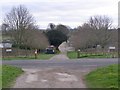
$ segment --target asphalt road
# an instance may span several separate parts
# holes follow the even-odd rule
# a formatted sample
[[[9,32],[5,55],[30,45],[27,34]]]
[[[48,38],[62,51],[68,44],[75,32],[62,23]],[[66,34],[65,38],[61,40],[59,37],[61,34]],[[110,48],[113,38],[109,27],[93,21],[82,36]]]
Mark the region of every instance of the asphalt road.
[[[112,64],[117,64],[118,62],[118,58],[112,58],[108,59],[79,59],[63,60],[16,60],[6,61],[8,60],[2,61],[2,62],[3,65],[7,64],[8,65],[12,65],[23,68],[33,68],[31,69],[36,68],[42,68],[49,67],[47,68],[54,67],[62,67],[74,69],[85,68],[95,68],[103,66],[106,66]]]

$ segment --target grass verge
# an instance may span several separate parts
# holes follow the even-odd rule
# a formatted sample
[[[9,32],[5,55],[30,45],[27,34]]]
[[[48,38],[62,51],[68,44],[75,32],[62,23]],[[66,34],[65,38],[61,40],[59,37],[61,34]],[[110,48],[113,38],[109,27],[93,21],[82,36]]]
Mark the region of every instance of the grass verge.
[[[79,59],[80,58],[113,58],[113,56],[117,57],[117,53],[114,54],[110,53],[102,54],[104,53],[80,53]],[[76,59],[78,57],[77,52],[68,52],[67,55],[70,59]]]
[[[6,88],[11,87],[11,86],[15,80],[19,75],[23,73],[23,72],[20,68],[7,65],[3,65],[2,68],[2,88]]]
[[[87,76],[86,74],[86,78],[87,86],[90,88],[118,88],[118,65],[111,65],[106,67],[100,68],[98,68],[97,70],[90,72]]]
[[[0,90],[2,89],[2,65],[0,65]]]
[[[36,58],[35,57],[34,55],[30,56],[25,57],[27,56],[22,56],[10,57],[5,57],[1,59],[5,60],[29,60],[27,59],[31,60]],[[38,54],[37,57],[36,61],[37,60],[39,59],[40,60],[47,60],[54,56],[55,55],[57,54]]]

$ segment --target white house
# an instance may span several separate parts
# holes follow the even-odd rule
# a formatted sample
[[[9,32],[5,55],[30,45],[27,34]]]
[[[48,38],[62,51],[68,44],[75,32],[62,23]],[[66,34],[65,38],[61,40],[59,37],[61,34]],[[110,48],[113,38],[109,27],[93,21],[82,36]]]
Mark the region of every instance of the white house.
[[[115,51],[116,47],[110,46],[108,52]]]

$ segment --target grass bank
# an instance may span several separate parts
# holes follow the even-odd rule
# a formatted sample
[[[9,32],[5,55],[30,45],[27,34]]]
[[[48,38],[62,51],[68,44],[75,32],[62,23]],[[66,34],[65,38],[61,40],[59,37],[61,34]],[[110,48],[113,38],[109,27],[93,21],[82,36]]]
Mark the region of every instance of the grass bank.
[[[2,88],[6,88],[11,87],[11,86],[14,82],[17,77],[23,73],[23,71],[19,68],[7,65],[3,65],[2,68]]]
[[[2,66],[0,64],[0,89],[2,89]]]
[[[98,68],[97,70],[90,72],[87,76],[86,74],[86,78],[87,86],[90,88],[118,88],[118,65],[111,65],[106,67],[100,68]]]
[[[27,59],[31,60],[36,58],[35,57],[34,55],[30,56],[25,57],[27,56],[22,56],[10,57],[5,57],[1,59],[5,60],[29,60]],[[36,60],[40,59],[38,60],[47,60],[54,56],[55,55],[57,54],[46,54],[42,53],[37,55],[37,58]]]
[[[81,52],[79,56],[80,59],[81,58],[110,58],[117,57],[117,53],[89,53]],[[71,59],[75,59],[78,58],[78,56],[77,52],[73,51],[75,52],[71,51],[73,52],[67,52],[67,56]]]

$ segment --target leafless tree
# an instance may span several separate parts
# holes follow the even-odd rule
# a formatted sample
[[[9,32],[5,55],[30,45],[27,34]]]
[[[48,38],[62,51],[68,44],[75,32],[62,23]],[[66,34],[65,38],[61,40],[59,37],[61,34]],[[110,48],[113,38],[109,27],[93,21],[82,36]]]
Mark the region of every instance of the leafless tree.
[[[108,44],[111,42],[111,34],[110,30],[109,30],[112,24],[112,22],[110,21],[112,21],[109,17],[105,16],[94,16],[92,17],[91,17],[89,21],[87,22],[89,23],[84,23],[83,25],[78,27],[76,32],[74,32],[71,38],[70,38],[74,47],[77,48],[85,49],[86,48],[92,47],[97,45],[101,45],[103,48]]]
[[[32,26],[34,26],[34,21],[32,16],[29,12],[25,6],[19,5],[21,6],[15,7],[13,7],[11,11],[6,15],[5,20],[4,20],[7,25],[9,25],[9,29],[10,28],[12,33],[11,34],[13,35],[11,35],[15,42],[18,46],[22,44],[24,42],[22,41],[23,35],[25,31],[26,30]]]
[[[106,30],[110,29],[112,26],[112,19],[107,16],[103,15],[105,16],[95,15],[97,16],[90,17],[89,21],[88,22],[88,23],[92,29],[99,30],[104,30],[102,29]]]
[[[96,15],[96,16],[91,17],[88,22],[88,23],[93,30],[95,30],[94,34],[96,35],[97,44],[100,44],[104,49],[104,46],[108,44],[111,40],[111,32],[108,30],[111,29],[112,25],[112,19],[107,16],[100,16]]]
[[[41,49],[46,48],[49,44],[47,39],[45,35],[41,32],[40,31],[36,25],[35,26],[35,22],[32,16],[29,12],[26,7],[19,5],[21,6],[15,7],[13,7],[10,13],[7,14],[5,19],[5,23],[9,25],[9,26],[11,37],[14,41],[14,43],[19,49],[22,45],[22,49],[23,48],[27,50],[28,47],[34,49]]]
[[[23,44],[26,46],[31,47],[29,48],[40,49],[44,49],[49,46],[49,43],[47,38],[43,33],[38,30],[34,30],[30,29],[32,30],[26,30],[26,32],[22,35],[24,36],[23,40]]]
[[[38,50],[36,49],[44,49],[49,46],[49,43],[47,38],[44,33],[39,30],[31,28],[27,29],[26,29],[24,33],[22,34],[23,38],[22,36],[22,41],[21,46],[23,46],[23,47],[26,51],[26,57],[28,55],[27,51],[28,47],[30,49]]]
[[[93,32],[90,30],[85,29],[87,30],[85,30],[81,29],[73,33],[69,40],[70,40],[70,41],[75,48],[78,49],[84,50],[85,49],[92,47],[94,44],[95,39],[94,41],[95,38],[93,38],[94,36]]]
[[[90,17],[90,18],[88,22],[87,27],[88,27],[93,30],[95,31],[93,33],[97,36],[95,37],[96,39],[96,44],[98,44],[102,46],[104,48],[108,43],[109,45],[109,43],[111,40],[111,32],[109,30],[111,29],[112,25],[112,19],[107,16],[103,15],[104,16],[96,15],[97,16]]]

